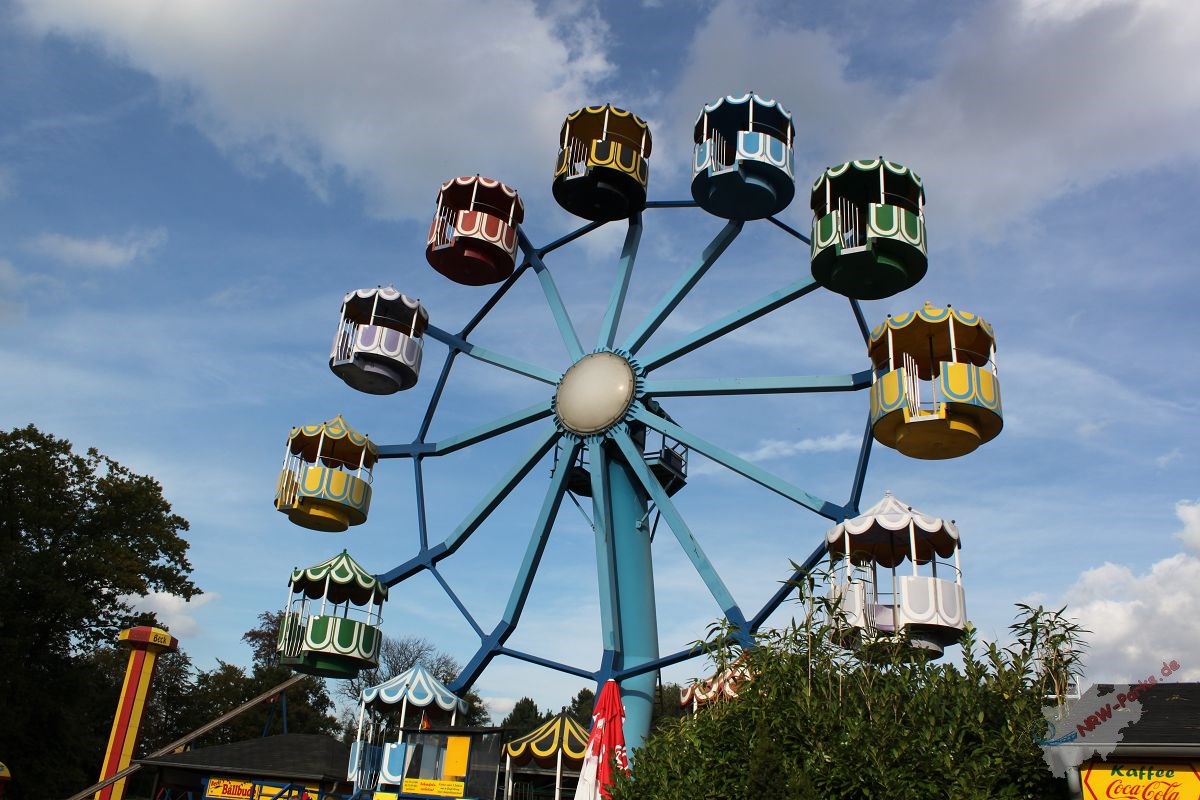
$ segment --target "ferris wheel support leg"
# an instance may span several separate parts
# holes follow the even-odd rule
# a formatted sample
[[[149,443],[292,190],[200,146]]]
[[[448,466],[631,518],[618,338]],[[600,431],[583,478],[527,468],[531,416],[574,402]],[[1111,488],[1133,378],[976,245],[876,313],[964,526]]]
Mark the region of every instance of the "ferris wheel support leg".
[[[591,448],[592,464],[596,465],[596,455],[602,452],[598,469],[602,469],[607,486],[608,508],[597,502],[597,519],[605,519],[607,549],[610,553],[611,575],[607,582],[600,585],[602,608],[609,604],[611,611],[611,638],[606,632],[606,640],[615,643],[613,666],[618,671],[656,660],[659,655],[656,608],[649,532],[645,524],[648,500],[641,484],[623,457],[609,452],[602,444]],[[626,712],[624,733],[627,747],[631,752],[639,747],[649,730],[657,678],[657,669],[620,681],[622,699]],[[609,676],[600,675],[601,682]]]

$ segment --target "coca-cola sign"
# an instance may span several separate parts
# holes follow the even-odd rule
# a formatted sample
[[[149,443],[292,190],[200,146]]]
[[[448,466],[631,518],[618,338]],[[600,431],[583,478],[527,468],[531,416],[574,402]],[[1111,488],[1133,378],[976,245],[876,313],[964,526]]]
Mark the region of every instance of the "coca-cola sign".
[[[1154,763],[1132,762],[1110,763],[1090,762],[1084,765],[1083,782],[1088,800],[1200,800],[1200,775],[1193,763]]]

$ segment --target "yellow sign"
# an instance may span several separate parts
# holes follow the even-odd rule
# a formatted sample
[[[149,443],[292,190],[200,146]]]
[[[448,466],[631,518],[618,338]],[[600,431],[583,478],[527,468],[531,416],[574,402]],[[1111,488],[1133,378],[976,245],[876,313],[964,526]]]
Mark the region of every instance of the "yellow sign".
[[[1200,800],[1200,775],[1194,763],[1183,763],[1112,762],[1108,763],[1088,762],[1083,769],[1083,782],[1088,800]]]
[[[319,787],[315,786],[284,788],[278,785],[274,786],[228,778],[212,777],[209,781],[205,797],[216,800],[315,800],[319,795]]]
[[[443,765],[442,776],[443,780],[465,777],[467,773],[467,766],[470,743],[470,736],[448,736]]]
[[[402,794],[415,794],[442,797],[463,798],[465,791],[465,783],[461,781],[454,781],[405,778],[402,785]]]
[[[236,798],[240,800],[258,800],[258,786],[251,782],[215,777],[210,779],[206,793],[206,798],[218,798],[222,800],[229,798]]]

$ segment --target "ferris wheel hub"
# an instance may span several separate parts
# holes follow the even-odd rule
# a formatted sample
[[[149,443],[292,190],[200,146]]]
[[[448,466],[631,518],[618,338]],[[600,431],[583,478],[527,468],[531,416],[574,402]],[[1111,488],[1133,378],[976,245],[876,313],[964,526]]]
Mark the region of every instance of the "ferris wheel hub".
[[[614,352],[598,352],[585,356],[570,367],[559,381],[554,400],[555,412],[562,425],[571,432],[583,436],[599,434],[609,429],[623,418],[634,400],[637,382],[634,369],[627,359]]]

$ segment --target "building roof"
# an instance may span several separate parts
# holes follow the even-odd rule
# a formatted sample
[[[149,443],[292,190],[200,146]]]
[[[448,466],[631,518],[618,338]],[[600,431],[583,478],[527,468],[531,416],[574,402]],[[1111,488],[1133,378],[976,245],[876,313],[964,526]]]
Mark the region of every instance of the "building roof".
[[[328,735],[310,734],[282,734],[238,742],[195,749],[187,752],[136,760],[146,767],[172,768],[207,774],[229,774],[254,777],[310,781],[344,781],[350,754],[350,747]]]

